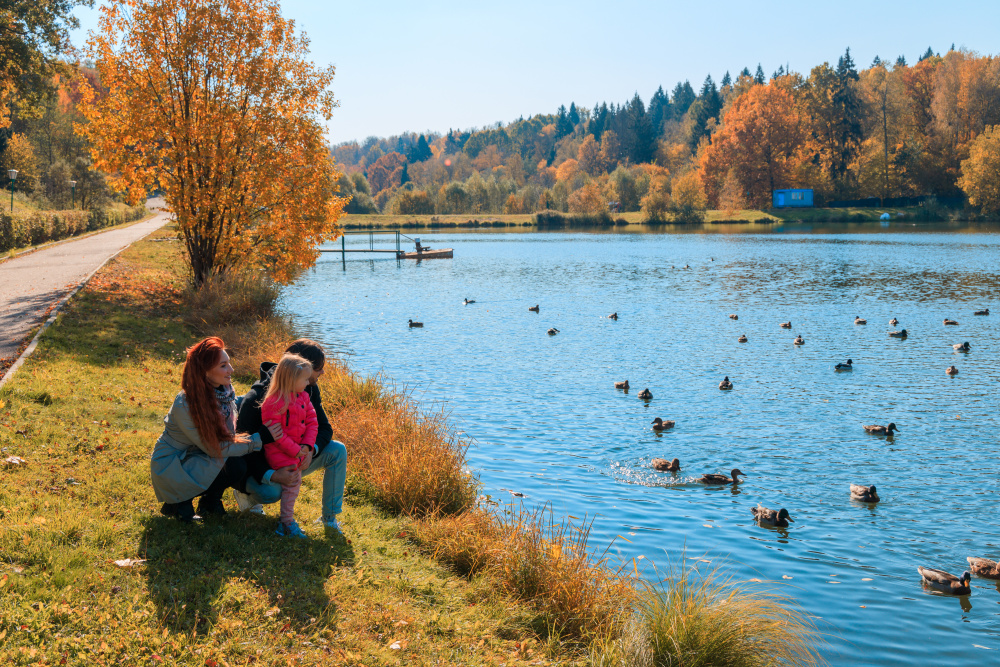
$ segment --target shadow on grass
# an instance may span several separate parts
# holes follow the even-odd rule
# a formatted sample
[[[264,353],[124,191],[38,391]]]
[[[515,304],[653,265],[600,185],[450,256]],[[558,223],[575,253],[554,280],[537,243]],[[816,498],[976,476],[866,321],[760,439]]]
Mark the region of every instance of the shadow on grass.
[[[204,632],[219,620],[220,612],[228,614],[262,593],[267,594],[269,607],[279,607],[282,617],[288,617],[293,627],[301,627],[320,618],[332,616],[336,609],[323,587],[333,568],[353,566],[355,559],[352,547],[336,532],[312,536],[307,540],[278,537],[274,532],[276,525],[274,518],[230,514],[223,518],[214,518],[201,524],[185,524],[156,515],[145,519],[139,555],[147,560],[144,567],[150,597],[156,606],[162,623],[175,632]]]

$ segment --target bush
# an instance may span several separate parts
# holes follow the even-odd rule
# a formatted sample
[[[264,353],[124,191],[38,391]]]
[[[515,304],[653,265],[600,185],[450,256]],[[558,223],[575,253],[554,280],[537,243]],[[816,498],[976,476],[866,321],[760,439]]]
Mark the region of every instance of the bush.
[[[606,210],[596,213],[568,215],[557,211],[546,210],[535,214],[535,222],[537,226],[542,227],[570,228],[577,227],[613,226],[616,222]]]

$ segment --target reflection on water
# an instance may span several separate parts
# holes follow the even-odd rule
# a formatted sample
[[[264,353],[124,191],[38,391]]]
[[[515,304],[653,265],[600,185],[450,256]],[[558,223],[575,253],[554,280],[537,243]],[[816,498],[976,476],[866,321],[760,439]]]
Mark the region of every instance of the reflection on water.
[[[556,513],[595,517],[594,546],[610,544],[623,559],[641,556],[661,564],[686,552],[735,567],[743,577],[781,582],[831,636],[826,656],[834,664],[924,663],[930,645],[937,665],[982,664],[985,649],[1000,650],[1000,593],[994,583],[975,579],[967,600],[922,594],[918,564],[962,573],[969,555],[997,557],[1000,533],[992,518],[1000,478],[994,461],[1000,318],[972,316],[1000,296],[1000,238],[993,227],[956,229],[844,227],[815,224],[830,234],[744,233],[684,229],[677,233],[424,233],[435,247],[455,247],[454,260],[411,262],[360,259],[326,255],[285,297],[301,328],[325,342],[359,371],[386,372],[425,406],[446,408],[456,428],[477,440],[469,464],[481,474],[485,493],[507,502],[513,491],[555,506]],[[786,529],[759,528],[749,510],[759,504],[788,510],[796,522]],[[736,466],[748,475],[742,485],[707,487],[695,481],[705,472],[728,472]],[[882,500],[876,506],[851,500],[849,484],[877,485]],[[648,467],[652,457],[680,458],[680,473],[660,473]],[[860,425],[893,423],[901,429],[893,439],[865,434]],[[893,316],[910,333],[906,341],[887,337]],[[668,433],[650,430],[654,416],[677,421]],[[853,372],[837,374],[832,366],[851,357]],[[969,340],[972,352],[957,355],[951,345]],[[726,374],[736,384],[732,392],[717,389]],[[647,403],[636,396],[647,386],[655,397]],[[616,390],[613,383],[627,379],[632,392]],[[409,318],[426,323],[423,329],[408,329]],[[943,372],[952,363],[961,369],[953,378]],[[945,317],[958,320],[959,327],[943,327]]]

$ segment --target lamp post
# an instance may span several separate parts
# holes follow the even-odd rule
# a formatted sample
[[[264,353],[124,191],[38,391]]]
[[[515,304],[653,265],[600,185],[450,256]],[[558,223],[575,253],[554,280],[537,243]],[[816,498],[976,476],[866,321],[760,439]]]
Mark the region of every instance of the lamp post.
[[[74,180],[70,180],[69,183],[71,187],[72,191],[72,208],[75,209],[75,187],[78,181]]]
[[[10,183],[11,199],[11,213],[13,210],[14,184],[19,170],[13,169],[9,169],[8,174]]]

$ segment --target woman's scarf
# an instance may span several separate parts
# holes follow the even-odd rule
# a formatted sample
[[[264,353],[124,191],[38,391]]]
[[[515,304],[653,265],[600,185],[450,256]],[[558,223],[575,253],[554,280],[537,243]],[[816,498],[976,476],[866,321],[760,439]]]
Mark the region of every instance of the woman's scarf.
[[[219,404],[220,411],[231,434],[235,432],[234,406],[236,398],[235,391],[231,384],[227,386],[220,386],[215,388],[215,394]]]

